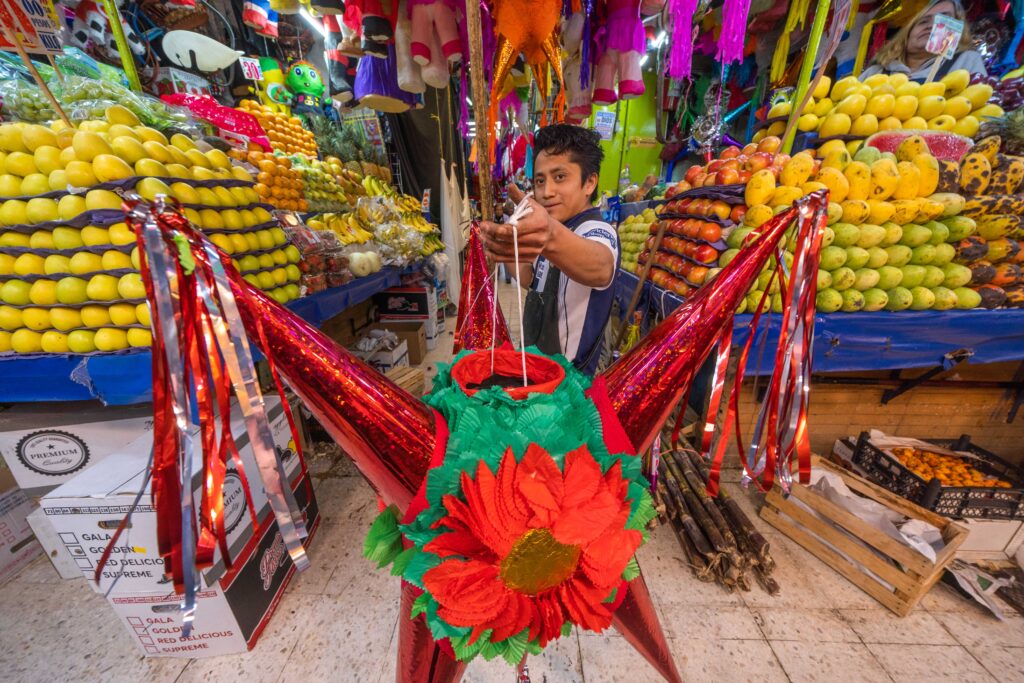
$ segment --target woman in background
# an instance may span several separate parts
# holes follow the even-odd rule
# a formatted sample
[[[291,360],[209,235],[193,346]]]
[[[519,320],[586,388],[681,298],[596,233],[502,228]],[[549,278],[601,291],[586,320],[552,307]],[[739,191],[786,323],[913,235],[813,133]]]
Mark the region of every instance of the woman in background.
[[[972,74],[987,75],[983,59],[979,53],[970,49],[970,33],[965,11],[958,0],[932,0],[910,21],[901,28],[879,51],[873,59],[873,64],[861,73],[861,80],[876,74],[905,74],[911,80],[923,83],[927,78],[937,56],[925,50],[935,17],[938,13],[964,21],[964,31],[959,40],[957,53],[953,58],[942,63],[932,80],[937,80],[954,70],[965,69]]]

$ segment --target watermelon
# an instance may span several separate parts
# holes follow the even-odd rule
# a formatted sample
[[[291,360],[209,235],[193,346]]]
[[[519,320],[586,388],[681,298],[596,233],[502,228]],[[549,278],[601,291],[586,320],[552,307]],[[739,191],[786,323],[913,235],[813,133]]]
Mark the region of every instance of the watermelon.
[[[931,154],[940,160],[959,162],[973,145],[973,141],[966,137],[952,133],[941,131],[913,130],[897,130],[877,132],[866,139],[865,145],[872,146],[883,152],[890,152],[894,154],[902,141],[906,138],[914,135],[918,135],[924,138]]]

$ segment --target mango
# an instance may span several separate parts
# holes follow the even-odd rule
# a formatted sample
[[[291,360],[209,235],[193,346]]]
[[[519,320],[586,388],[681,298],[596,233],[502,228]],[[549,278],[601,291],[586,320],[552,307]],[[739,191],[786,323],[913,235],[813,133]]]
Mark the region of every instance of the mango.
[[[875,96],[868,100],[865,109],[865,114],[871,114],[880,120],[892,115],[895,109],[896,99],[894,95],[888,94],[881,94]]]
[[[804,183],[800,188],[803,196],[806,196],[814,192],[823,190],[828,191],[828,186],[821,182],[812,180]]]
[[[822,156],[821,168],[831,168],[842,172],[850,162],[852,158],[845,146],[842,142],[837,140],[839,147],[836,151],[831,152],[826,155]]]
[[[825,75],[821,75],[811,94],[815,100],[819,100],[827,98],[832,84],[831,78]]]
[[[970,72],[965,69],[958,69],[948,73],[948,74],[939,80],[945,87],[946,94],[955,95],[967,88],[970,82]]]
[[[855,160],[849,164],[844,171],[844,175],[848,182],[849,187],[847,197],[849,199],[858,199],[862,200],[867,199],[871,192],[871,168],[863,162]]]
[[[817,175],[817,181],[823,184],[829,191],[830,201],[840,203],[840,204],[847,198],[849,191],[849,182],[842,171],[836,167],[826,166],[823,164]]]
[[[859,80],[853,76],[848,76],[838,80],[832,88],[831,97],[834,101],[840,101],[850,92],[861,85]]]
[[[813,113],[820,119],[821,119],[828,115],[832,110],[834,106],[833,101],[829,98],[826,97],[816,102],[813,109]]]
[[[900,85],[896,86],[896,93],[897,98],[904,96],[912,96],[916,98],[918,97],[920,90],[920,84],[913,81],[909,81]]]
[[[895,98],[894,105],[891,115],[902,121],[906,121],[916,114],[918,105],[918,98],[912,95],[903,95]]]
[[[970,114],[973,108],[971,101],[962,96],[956,96],[947,99],[944,106],[943,113],[951,116],[956,119],[960,119]]]
[[[814,160],[810,153],[803,152],[793,155],[784,165],[779,176],[779,181],[783,186],[796,187],[800,187],[803,183],[807,182],[814,168]]]
[[[820,138],[825,138],[834,137],[840,135],[845,135],[849,133],[851,128],[852,122],[849,115],[841,112],[833,112],[824,118],[818,131]]]
[[[943,114],[928,120],[928,126],[929,130],[952,131],[956,125],[956,120],[951,115]]]
[[[992,86],[980,83],[967,86],[959,94],[969,100],[972,104],[972,110],[976,110],[985,106],[991,97],[993,92]]]
[[[783,185],[776,187],[769,203],[773,207],[787,207],[804,195],[802,191],[799,187],[794,187]]]
[[[774,194],[776,187],[776,180],[773,172],[768,169],[763,169],[754,173],[751,177],[746,186],[744,194],[745,202],[747,206],[753,206],[759,204],[768,204]]]
[[[792,104],[789,102],[779,102],[772,106],[769,111],[767,117],[769,119],[787,116],[789,115],[792,109]]]
[[[912,162],[917,168],[919,172],[919,178],[918,195],[923,197],[931,195],[936,192],[939,182],[940,167],[937,159],[929,153],[921,153],[913,157]]]
[[[894,116],[889,116],[879,121],[878,127],[879,131],[898,130],[902,128],[902,124],[901,120]]]
[[[868,100],[863,95],[857,94],[851,94],[842,99],[835,107],[836,112],[848,115],[851,119],[855,119],[863,114]]]
[[[915,115],[904,122],[903,127],[904,130],[928,130],[928,123],[923,117]]]
[[[847,199],[841,203],[842,212],[841,221],[855,225],[859,225],[868,220],[870,213],[870,207],[868,201],[857,199]]]
[[[853,159],[864,163],[870,166],[873,163],[881,157],[881,152],[875,147],[871,146],[867,146],[860,149],[854,154]]]
[[[899,161],[897,164],[897,171],[900,177],[896,188],[892,195],[894,199],[900,200],[917,198],[919,194],[920,178],[920,169],[911,161]]]
[[[955,193],[935,193],[926,198],[930,201],[942,204],[944,208],[941,217],[945,218],[959,215],[963,211],[965,204],[965,200],[963,196]]]
[[[895,209],[891,203],[887,201],[877,200],[868,200],[869,213],[866,221],[872,224],[881,225],[889,221],[893,216]]]
[[[945,105],[945,98],[939,95],[920,98],[916,115],[927,120],[940,116],[943,112]]]
[[[871,114],[864,114],[854,119],[851,126],[850,134],[862,137],[868,137],[878,131],[879,123],[877,117]]]
[[[900,175],[894,162],[886,158],[882,158],[872,164],[870,171],[870,188],[868,198],[883,200],[890,198],[896,190],[900,180]]]
[[[1005,113],[1003,109],[998,105],[994,104],[987,104],[971,112],[980,120],[987,118],[1001,118]]]
[[[977,133],[980,128],[980,122],[974,115],[968,115],[957,121],[952,132],[967,137],[972,137],[977,134]]]
[[[924,200],[917,198],[906,199],[892,200],[894,211],[891,221],[899,225],[906,225],[917,220],[920,208]]]
[[[946,92],[945,84],[939,81],[934,81],[929,83],[923,84],[919,87],[918,94],[918,98],[925,98],[935,96],[944,96]]]

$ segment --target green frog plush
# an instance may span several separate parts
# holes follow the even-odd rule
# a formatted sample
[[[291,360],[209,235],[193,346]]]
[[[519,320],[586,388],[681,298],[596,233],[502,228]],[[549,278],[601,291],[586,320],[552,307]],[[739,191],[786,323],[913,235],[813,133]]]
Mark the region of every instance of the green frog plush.
[[[284,84],[292,94],[291,106],[296,114],[315,113],[324,114],[323,99],[325,86],[319,71],[314,65],[307,61],[302,60],[293,62],[289,65]]]

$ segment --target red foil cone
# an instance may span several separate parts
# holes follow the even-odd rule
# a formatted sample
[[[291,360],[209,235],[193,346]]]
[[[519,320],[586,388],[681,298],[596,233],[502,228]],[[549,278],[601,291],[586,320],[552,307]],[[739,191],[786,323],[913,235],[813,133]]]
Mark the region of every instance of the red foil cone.
[[[499,306],[495,314],[497,304],[493,283],[488,274],[486,258],[479,235],[479,228],[475,225],[471,228],[462,280],[457,322],[454,336],[453,353],[458,353],[464,349],[484,349],[510,342],[510,333]]]
[[[670,683],[682,683],[682,679],[672,658],[670,650],[659,621],[644,578],[640,575],[628,584],[625,598],[613,615],[612,626]]]
[[[746,247],[706,286],[701,288],[604,373],[609,399],[625,431],[638,453],[648,448],[687,387],[686,376],[695,374],[714,347],[715,342],[728,327],[740,302],[746,295],[796,216],[796,209],[791,208],[775,217],[761,227],[756,241]],[[807,199],[815,204],[814,196]]]
[[[402,581],[399,619],[399,635],[396,679],[397,683],[456,683],[461,680],[467,666],[467,662],[460,662],[449,656],[434,640],[423,618],[409,619],[413,604],[421,591],[410,584]]]
[[[232,278],[232,284],[244,325],[250,337],[276,365],[290,385],[336,442],[342,447],[369,482],[387,504],[396,504],[404,513],[427,473],[436,442],[435,415],[430,408],[367,365],[301,318],[238,278]]]

